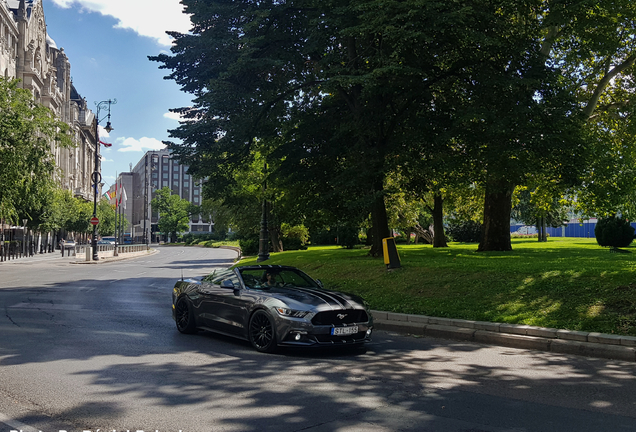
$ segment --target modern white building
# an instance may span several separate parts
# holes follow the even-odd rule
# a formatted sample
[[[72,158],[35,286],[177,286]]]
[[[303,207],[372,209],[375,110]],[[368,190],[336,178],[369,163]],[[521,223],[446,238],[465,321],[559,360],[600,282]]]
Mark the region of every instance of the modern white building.
[[[188,166],[181,165],[177,159],[173,158],[168,150],[160,150],[158,151],[149,151],[143,156],[130,173],[123,173],[118,176],[118,183],[123,184],[128,198],[125,212],[127,220],[131,222],[127,232],[136,243],[153,242],[164,240],[160,237],[157,227],[159,216],[152,208],[151,202],[157,190],[167,187],[171,189],[172,193],[196,205],[202,205],[202,194],[201,187],[187,172]],[[208,233],[213,231],[213,222],[200,216],[195,216],[189,222],[189,232],[196,233]],[[110,192],[114,191],[115,186],[111,186]]]

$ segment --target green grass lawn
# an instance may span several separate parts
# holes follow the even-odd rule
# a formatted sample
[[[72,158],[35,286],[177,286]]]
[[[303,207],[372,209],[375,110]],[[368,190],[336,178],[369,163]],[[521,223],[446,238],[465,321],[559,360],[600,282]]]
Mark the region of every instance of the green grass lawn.
[[[336,289],[361,295],[367,300],[373,309],[451,318],[523,324],[546,327],[620,334],[636,335],[636,253],[610,253],[608,249],[599,247],[594,239],[570,238],[552,238],[546,243],[540,243],[535,239],[513,239],[513,252],[476,253],[477,244],[451,243],[449,248],[435,249],[428,245],[398,245],[402,268],[388,272],[382,259],[368,257],[366,249],[345,249],[338,247],[312,247],[305,251],[291,251],[273,254],[267,263],[297,266],[323,282],[327,288]],[[240,265],[256,263],[256,256],[241,260]]]

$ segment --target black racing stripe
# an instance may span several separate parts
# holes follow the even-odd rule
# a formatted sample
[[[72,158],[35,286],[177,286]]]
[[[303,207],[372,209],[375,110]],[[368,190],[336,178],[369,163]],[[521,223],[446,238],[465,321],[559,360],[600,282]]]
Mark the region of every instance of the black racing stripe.
[[[342,309],[355,308],[345,298],[340,295],[336,293],[310,288],[293,287],[305,293],[311,294],[321,299],[333,307],[336,306]]]

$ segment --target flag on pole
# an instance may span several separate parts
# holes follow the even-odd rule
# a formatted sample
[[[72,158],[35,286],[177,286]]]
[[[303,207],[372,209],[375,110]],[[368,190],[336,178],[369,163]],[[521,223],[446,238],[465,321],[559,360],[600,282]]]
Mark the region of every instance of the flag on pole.
[[[106,147],[111,147],[112,145],[111,143],[107,143],[101,140],[99,140],[100,144],[104,145]]]
[[[125,188],[122,186],[122,190],[121,194],[122,196],[120,200],[120,204],[125,211],[126,207],[127,196],[126,193]]]

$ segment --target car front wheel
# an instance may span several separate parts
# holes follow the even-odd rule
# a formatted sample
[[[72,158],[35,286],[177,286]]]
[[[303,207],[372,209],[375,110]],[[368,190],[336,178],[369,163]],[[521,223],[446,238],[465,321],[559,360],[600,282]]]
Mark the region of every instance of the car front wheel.
[[[276,351],[277,347],[275,327],[273,320],[268,313],[263,310],[257,310],[250,319],[249,326],[249,340],[251,344],[257,351],[262,352],[272,353]]]
[[[187,334],[192,334],[196,332],[196,326],[193,313],[190,305],[187,300],[182,296],[177,302],[175,308],[175,315],[176,325],[179,332]]]

